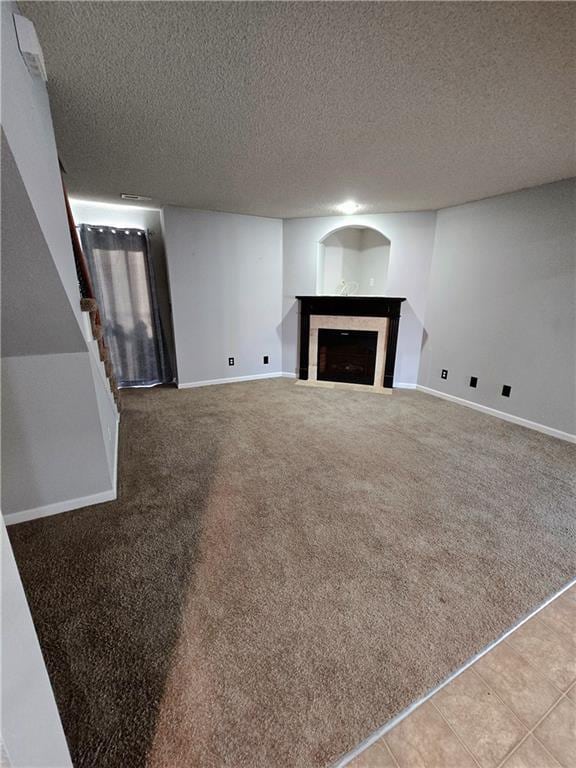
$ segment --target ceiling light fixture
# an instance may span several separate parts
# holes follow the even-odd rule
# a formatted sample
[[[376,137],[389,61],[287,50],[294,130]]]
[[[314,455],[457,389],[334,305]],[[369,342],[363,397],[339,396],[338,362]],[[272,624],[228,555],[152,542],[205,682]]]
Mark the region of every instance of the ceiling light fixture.
[[[337,206],[337,210],[344,214],[349,215],[356,213],[361,207],[359,204],[352,200],[348,200]]]

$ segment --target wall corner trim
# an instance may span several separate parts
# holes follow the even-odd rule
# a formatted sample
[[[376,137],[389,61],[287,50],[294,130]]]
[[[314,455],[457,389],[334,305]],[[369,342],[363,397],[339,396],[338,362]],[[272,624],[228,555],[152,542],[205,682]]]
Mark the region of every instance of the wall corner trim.
[[[7,526],[65,512],[84,507],[115,500],[117,495],[115,489],[60,502],[57,502],[40,507],[4,514],[4,521]]]
[[[421,385],[417,385],[416,389],[430,395],[438,397],[501,419],[545,434],[571,443],[576,443],[576,434],[570,433],[554,428],[517,416],[477,403]]]
[[[113,472],[112,485],[113,498],[109,500],[116,500],[118,493],[118,473],[119,451],[120,418],[120,411],[117,409],[116,428],[114,446]],[[114,404],[115,408],[118,409],[115,402]]]
[[[114,470],[112,479],[113,487],[108,490],[82,497],[57,502],[39,507],[23,510],[16,512],[3,514],[4,524],[8,526],[77,509],[88,506],[116,500],[117,496],[118,461],[119,429],[119,419],[118,417],[115,441]]]

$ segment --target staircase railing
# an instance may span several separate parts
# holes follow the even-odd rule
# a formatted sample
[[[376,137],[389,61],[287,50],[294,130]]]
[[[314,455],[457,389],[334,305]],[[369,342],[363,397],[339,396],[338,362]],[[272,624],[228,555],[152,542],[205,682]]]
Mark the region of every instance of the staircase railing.
[[[72,213],[64,180],[62,178],[62,183],[67,216],[80,293],[80,306],[82,312],[89,312],[93,339],[97,341],[100,359],[104,366],[106,374],[116,406],[120,411],[120,395],[116,380],[113,372],[109,354],[105,341],[99,308],[94,293],[93,285],[87,261],[80,242]]]

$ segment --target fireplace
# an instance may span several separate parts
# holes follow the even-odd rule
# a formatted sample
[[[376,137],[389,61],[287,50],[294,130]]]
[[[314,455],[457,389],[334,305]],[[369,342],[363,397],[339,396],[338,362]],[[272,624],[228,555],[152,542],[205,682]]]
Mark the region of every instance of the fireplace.
[[[321,328],[318,331],[318,349],[317,380],[373,385],[375,373],[378,331],[329,329]]]
[[[393,386],[396,351],[401,304],[406,299],[398,297],[360,296],[297,296],[300,308],[299,379],[313,381],[331,381],[387,389]]]

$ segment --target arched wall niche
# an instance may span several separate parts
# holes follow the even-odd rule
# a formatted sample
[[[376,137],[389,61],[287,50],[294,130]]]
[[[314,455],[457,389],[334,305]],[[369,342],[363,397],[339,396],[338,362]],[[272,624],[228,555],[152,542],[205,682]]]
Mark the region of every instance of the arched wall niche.
[[[320,295],[385,295],[387,286],[391,241],[379,231],[373,228],[359,225],[346,225],[328,232],[318,243],[316,293]]]

